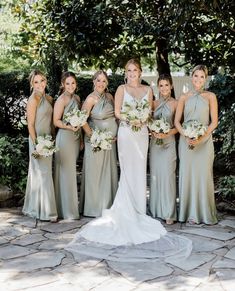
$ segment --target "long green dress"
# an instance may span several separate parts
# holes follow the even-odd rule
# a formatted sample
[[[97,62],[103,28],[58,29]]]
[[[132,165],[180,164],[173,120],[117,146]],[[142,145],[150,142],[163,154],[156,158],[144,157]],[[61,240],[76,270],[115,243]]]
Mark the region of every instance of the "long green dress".
[[[55,169],[54,178],[55,192],[57,207],[58,214],[59,218],[68,219],[68,220],[79,219],[78,202],[77,178],[76,169],[76,164],[77,158],[79,154],[80,142],[79,133],[75,133],[70,130],[59,128],[56,138],[56,146],[60,149],[55,155]],[[79,108],[79,104],[74,95],[64,110],[63,118],[66,113],[67,113],[75,108]]]
[[[57,220],[57,214],[55,198],[54,188],[52,176],[52,156],[46,157],[41,157],[37,159],[31,156],[34,151],[34,146],[31,138],[29,135],[29,163],[28,176],[24,204],[22,212],[26,215],[35,218],[42,220]],[[36,111],[35,126],[36,136],[51,134],[51,130],[52,114],[53,110],[51,105],[45,97],[46,96],[42,96]]]
[[[179,196],[180,200],[179,221],[183,222],[188,221],[192,221],[196,223],[200,223],[213,224],[217,223],[216,210],[214,195],[213,172],[214,149],[213,145],[212,136],[211,134],[207,139],[198,145],[196,145],[194,149],[189,149],[188,145],[184,136],[180,136],[179,149],[180,166],[179,173]],[[196,92],[185,102],[184,115],[184,122],[191,120],[196,120],[207,126],[209,125],[209,115],[210,117],[209,108],[209,103],[200,93]]]
[[[151,139],[150,148],[150,210],[153,217],[158,217],[165,220],[168,219],[172,220],[176,220],[176,178],[175,174],[176,166],[176,158],[175,137],[176,136],[172,135],[162,141],[165,143],[162,145],[157,145],[155,137]],[[169,123],[171,128],[175,127],[174,126],[174,113],[168,104],[166,100],[160,100],[160,104],[155,110],[153,115],[154,119],[159,119],[162,117]]]
[[[80,203],[81,207],[80,210],[84,216],[96,217],[101,216],[103,209],[111,208],[117,189],[118,182],[116,148],[116,143],[113,143],[111,150],[102,150],[98,152],[93,152],[89,141],[86,136],[85,141],[85,148],[83,164],[83,170]],[[106,129],[112,132],[115,137],[117,133],[117,125],[114,114],[114,106],[112,101],[107,99],[105,95],[102,96],[92,109],[88,121],[90,128]]]

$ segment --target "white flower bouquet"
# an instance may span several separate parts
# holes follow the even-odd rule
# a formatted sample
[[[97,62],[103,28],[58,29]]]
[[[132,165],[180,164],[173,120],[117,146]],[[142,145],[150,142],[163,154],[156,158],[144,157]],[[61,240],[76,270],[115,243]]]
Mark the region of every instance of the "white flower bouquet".
[[[135,125],[135,123],[139,123],[141,125],[146,124],[150,116],[151,111],[150,109],[149,102],[147,101],[141,101],[133,100],[133,102],[124,102],[121,112],[121,118],[123,118],[127,123],[131,125],[131,129],[134,131],[138,131],[142,128],[139,126]]]
[[[196,120],[189,120],[191,121],[184,122],[182,126],[183,127],[183,131],[185,136],[190,138],[191,139],[195,139],[195,140],[199,138],[199,137],[204,135],[207,129],[208,128],[201,123]],[[193,145],[189,145],[189,149],[194,149],[194,147]]]
[[[159,118],[161,119],[155,119],[157,120],[152,119],[149,121],[148,126],[150,130],[155,132],[158,133],[163,133],[165,134],[169,132],[170,130],[170,124],[163,118]],[[164,144],[163,139],[156,138],[156,144],[161,145],[163,145]]]
[[[86,122],[88,117],[87,112],[86,110],[80,110],[76,108],[74,108],[64,115],[63,120],[65,122],[68,124],[69,124],[74,127],[79,127],[83,126]]]
[[[55,147],[55,141],[53,140],[51,135],[43,135],[37,137],[35,143],[35,152],[32,153],[32,156],[36,158],[40,157],[38,156],[47,157],[52,156],[54,152],[58,151],[58,148]]]
[[[90,142],[92,147],[93,152],[96,152],[102,150],[111,150],[112,148],[113,136],[112,132],[106,130],[94,129],[90,138]]]

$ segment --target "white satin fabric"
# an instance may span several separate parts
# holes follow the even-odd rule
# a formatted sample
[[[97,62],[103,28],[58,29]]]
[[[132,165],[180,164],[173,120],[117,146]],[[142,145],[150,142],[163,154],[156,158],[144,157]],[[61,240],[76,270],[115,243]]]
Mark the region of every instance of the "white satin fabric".
[[[71,252],[90,256],[103,259],[119,261],[139,261],[154,260],[171,256],[178,257],[185,257],[190,254],[192,247],[191,241],[184,237],[167,233],[166,229],[162,226],[160,222],[146,215],[146,169],[148,145],[148,129],[144,125],[139,132],[135,132],[123,122],[118,129],[118,151],[121,173],[119,184],[115,199],[111,208],[104,210],[101,217],[93,220],[83,227],[75,236],[72,242],[65,248]],[[125,91],[124,101],[128,102],[132,102],[133,98]],[[148,93],[142,98],[141,102],[148,98]]]

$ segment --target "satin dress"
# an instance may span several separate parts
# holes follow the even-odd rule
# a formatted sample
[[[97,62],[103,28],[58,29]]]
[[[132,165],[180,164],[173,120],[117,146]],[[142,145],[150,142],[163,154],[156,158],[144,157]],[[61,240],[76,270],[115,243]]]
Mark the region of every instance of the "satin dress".
[[[213,172],[214,150],[212,136],[212,134],[203,141],[203,142],[195,146],[194,150],[189,149],[188,145],[184,136],[180,136],[179,149],[180,166],[179,171],[179,196],[180,200],[179,217],[179,221],[183,222],[187,221],[191,221],[198,224],[200,223],[213,224],[217,223],[216,210],[214,194]],[[196,92],[186,101],[184,111],[184,121],[186,122],[190,120],[196,120],[207,126],[209,125],[209,103],[203,96]]]
[[[34,146],[31,138],[29,135],[29,163],[28,176],[25,197],[24,204],[22,212],[30,217],[42,220],[57,220],[57,214],[55,198],[54,188],[52,176],[52,156],[46,157],[40,157],[37,159],[31,156],[34,151]],[[52,115],[53,111],[52,106],[46,98],[45,96],[42,96],[38,106],[36,112],[35,124],[36,136],[47,135],[51,135],[51,131]]]
[[[89,139],[85,136],[85,148],[83,164],[82,184],[81,186],[80,211],[85,216],[96,217],[101,216],[103,210],[111,207],[117,190],[118,180],[117,161],[116,142],[112,143],[112,150],[102,150],[98,152],[93,152]],[[98,129],[111,131],[113,136],[116,137],[117,133],[117,125],[114,113],[114,107],[113,102],[103,95],[92,109],[88,121],[89,126],[93,129],[97,128]]]
[[[150,148],[150,201],[149,199],[150,210],[153,217],[157,217],[166,220],[176,220],[176,173],[175,175],[176,167],[176,157],[175,134],[163,139],[163,145],[157,145],[155,137],[151,139]],[[169,123],[171,128],[175,127],[174,126],[174,113],[171,108],[165,100],[161,100],[160,104],[155,110],[153,116],[154,119],[158,119],[163,118]]]
[[[75,254],[81,254],[109,260],[120,261],[145,261],[156,260],[170,256],[178,257],[190,255],[192,244],[187,238],[167,233],[166,229],[162,226],[160,222],[146,215],[146,169],[148,145],[148,130],[145,124],[139,131],[134,132],[129,125],[122,121],[119,127],[118,134],[118,150],[121,174],[117,191],[114,202],[111,208],[103,211],[102,216],[86,224],[81,230],[77,232],[74,239],[65,249]],[[125,89],[124,94],[124,102],[132,102],[135,100]],[[148,99],[148,93],[139,101],[140,103]]]
[[[76,164],[79,153],[80,145],[80,139],[81,131],[76,133],[70,130],[59,128],[56,138],[56,145],[59,149],[59,151],[55,153],[54,176],[55,194],[58,214],[59,218],[69,220],[79,219],[78,202],[77,174],[76,169]],[[63,116],[71,110],[80,106],[74,95],[68,104],[65,108]]]

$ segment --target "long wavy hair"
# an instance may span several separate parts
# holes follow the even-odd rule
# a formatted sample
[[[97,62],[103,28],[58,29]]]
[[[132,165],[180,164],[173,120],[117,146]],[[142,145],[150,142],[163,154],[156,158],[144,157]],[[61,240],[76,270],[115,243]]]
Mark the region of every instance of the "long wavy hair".
[[[61,83],[59,93],[60,96],[63,92],[64,94],[65,88],[65,82],[68,77],[70,77],[74,78],[74,79],[76,83],[76,87],[77,85],[77,80],[76,76],[73,72],[67,71],[68,72],[63,72],[61,78]],[[75,92],[77,90],[77,86],[76,88]]]

